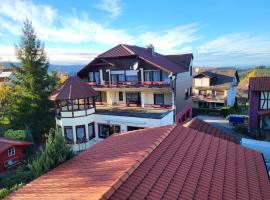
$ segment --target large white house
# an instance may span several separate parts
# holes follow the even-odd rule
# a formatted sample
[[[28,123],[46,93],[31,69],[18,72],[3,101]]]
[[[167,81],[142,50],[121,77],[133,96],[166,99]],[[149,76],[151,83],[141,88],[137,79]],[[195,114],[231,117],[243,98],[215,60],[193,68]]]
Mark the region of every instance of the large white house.
[[[79,151],[89,147],[93,144],[113,134],[150,127],[156,127],[176,123],[181,123],[192,116],[191,87],[192,89],[192,54],[164,56],[155,52],[153,45],[146,48],[121,44],[113,48],[98,56],[81,70],[77,73],[79,77],[71,77],[59,88],[54,92],[50,98],[56,102],[56,122],[68,141],[73,144],[74,151]]]

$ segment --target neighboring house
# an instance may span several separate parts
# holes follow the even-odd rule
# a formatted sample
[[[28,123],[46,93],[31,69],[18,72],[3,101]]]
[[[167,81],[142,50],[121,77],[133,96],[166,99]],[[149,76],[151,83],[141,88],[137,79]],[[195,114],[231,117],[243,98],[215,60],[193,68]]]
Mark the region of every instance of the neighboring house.
[[[252,77],[249,81],[249,129],[251,133],[255,132],[258,137],[269,140],[270,142],[270,77]]]
[[[0,137],[0,173],[12,168],[16,167],[16,166],[20,165],[23,160],[23,151],[25,147],[32,144],[33,143],[22,141],[9,139]]]
[[[193,95],[192,93],[193,107],[196,108],[208,108],[212,109],[221,108],[225,106],[234,106],[237,91],[237,87],[239,80],[237,70],[231,69],[213,69],[205,70],[197,68],[194,73],[193,80]]]
[[[223,134],[214,135],[181,126],[168,125],[129,132],[113,136],[105,140],[45,174],[5,198],[14,200],[21,199],[43,200],[56,199],[89,199],[93,200],[102,199],[120,200],[131,199],[196,199],[200,200],[207,199],[228,199],[232,200],[241,199],[268,200],[270,196],[270,183],[263,156],[261,153],[244,147],[219,137]]]
[[[12,69],[3,69],[1,70],[0,71],[0,83],[7,82],[14,79],[14,74]]]
[[[191,97],[192,75],[192,54],[176,55],[164,56],[155,52],[153,46],[146,48],[121,44],[111,49],[100,55],[78,72],[78,76],[85,82],[76,77],[72,77],[67,81],[51,95],[50,99],[56,101],[57,113],[57,123],[65,135],[74,136],[70,140],[74,144],[74,150],[78,151],[92,145],[91,141],[96,141],[106,138],[114,133],[118,133],[150,127],[156,127],[176,123],[181,123],[192,116],[192,101]],[[85,146],[76,143],[88,144]]]

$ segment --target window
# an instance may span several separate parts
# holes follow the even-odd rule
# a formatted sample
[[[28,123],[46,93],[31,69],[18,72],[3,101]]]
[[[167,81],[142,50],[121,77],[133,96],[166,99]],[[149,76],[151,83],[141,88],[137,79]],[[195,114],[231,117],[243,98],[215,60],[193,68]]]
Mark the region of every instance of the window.
[[[85,127],[84,125],[79,125],[81,126],[76,126],[76,137],[77,143],[81,143],[86,142]]]
[[[111,78],[113,84],[119,82],[124,82],[125,80],[125,75],[123,74],[113,74],[112,73]]]
[[[93,139],[94,137],[95,139],[95,129],[94,122],[93,122],[89,124],[88,125],[88,130],[89,140]]]
[[[100,83],[100,73],[98,72],[89,72],[89,81],[92,82]]]
[[[94,72],[95,76],[95,81],[96,83],[100,83],[100,73],[98,72]]]
[[[123,92],[119,92],[119,101],[123,101]]]
[[[8,156],[10,157],[14,155],[15,155],[15,148],[14,147],[10,147],[9,149],[8,147]]]
[[[185,99],[188,99],[189,97],[189,89],[186,89],[185,92]]]
[[[90,82],[94,82],[94,72],[89,72],[89,80]]]
[[[73,131],[72,127],[64,127],[64,131],[65,139],[67,143],[72,144],[73,142]]]
[[[138,81],[138,76],[136,75],[127,75],[126,78],[127,81],[135,82]]]
[[[154,94],[154,104],[157,105],[164,105],[164,94]]]
[[[115,133],[120,133],[120,126],[118,125],[103,124],[99,124],[98,126],[99,132],[99,138],[106,138]]]
[[[162,81],[168,83],[170,82],[169,76],[167,72],[162,72]]]
[[[96,102],[102,102],[102,96],[100,91],[97,91]]]
[[[149,71],[144,71],[144,81],[151,81],[152,80],[151,77],[151,72]]]
[[[135,103],[139,104],[140,102],[140,93],[126,93],[126,100],[128,104],[131,103]]]
[[[259,108],[263,110],[266,109],[270,109],[270,91],[262,91],[260,97],[260,106]]]
[[[153,81],[160,81],[160,71],[153,71]]]

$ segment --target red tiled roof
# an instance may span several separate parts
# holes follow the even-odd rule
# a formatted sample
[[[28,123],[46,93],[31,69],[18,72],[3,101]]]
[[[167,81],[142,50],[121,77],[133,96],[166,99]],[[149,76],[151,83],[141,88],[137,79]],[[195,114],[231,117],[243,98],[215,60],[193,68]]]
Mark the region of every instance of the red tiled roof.
[[[270,193],[270,184],[262,154],[229,141],[192,129],[178,125],[177,127],[168,126],[141,130],[113,136],[80,154],[71,160],[63,164],[10,195],[7,199],[112,199],[207,199],[257,199],[269,199]]]
[[[244,199],[269,199],[270,195],[270,184],[262,155],[258,152],[246,148],[231,142],[191,129],[178,126],[170,134],[144,161],[128,178],[126,181],[121,184],[119,188],[115,190],[110,198],[119,200],[126,199],[177,199]]]
[[[249,80],[249,86],[251,91],[269,91],[270,89],[270,77],[251,77]]]
[[[33,144],[30,142],[15,140],[6,138],[0,137],[0,153],[4,152],[5,151],[9,148],[13,146],[25,146]]]
[[[183,126],[199,131],[212,135],[216,137],[230,141],[238,144],[239,143],[239,139],[235,136],[229,133],[224,132],[221,130],[212,126],[204,121],[197,118],[194,118],[184,124]]]
[[[132,173],[135,169],[144,159],[169,133],[173,126],[164,126],[164,127],[144,129],[140,130],[112,136],[101,142],[70,160],[45,174],[11,195],[6,199],[23,199],[40,200],[59,199],[88,199],[86,200],[100,199],[102,195],[109,191],[114,184],[118,184],[120,179],[127,178],[128,174]]]
[[[63,100],[82,99],[84,98],[96,96],[96,91],[90,87],[87,83],[82,81],[79,77],[75,76],[76,77],[71,77],[66,80],[63,84],[52,93],[49,97],[50,100]]]
[[[99,55],[98,58],[107,58],[116,57],[129,56],[133,56],[131,55],[137,56],[141,59],[150,64],[162,69],[166,71],[178,73],[188,71],[188,70],[184,64],[180,63],[176,63],[167,58],[163,55],[156,52],[155,52],[153,56],[152,53],[146,48],[140,47],[133,45],[120,44],[113,48]]]

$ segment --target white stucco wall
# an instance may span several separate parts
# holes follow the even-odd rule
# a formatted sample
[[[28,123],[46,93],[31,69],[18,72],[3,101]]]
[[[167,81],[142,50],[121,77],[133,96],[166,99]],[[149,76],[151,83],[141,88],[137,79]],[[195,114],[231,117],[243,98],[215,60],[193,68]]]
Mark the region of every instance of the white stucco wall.
[[[161,119],[157,119],[143,118],[123,116],[107,115],[94,114],[86,116],[81,117],[56,119],[56,125],[60,126],[63,134],[64,136],[64,127],[67,126],[72,127],[73,131],[73,137],[75,140],[75,144],[71,145],[74,152],[80,151],[88,148],[92,146],[103,139],[99,138],[98,135],[98,124],[110,124],[119,125],[120,127],[121,132],[126,132],[127,130],[127,126],[142,127],[146,128],[153,127],[157,127],[166,125],[173,124],[173,113],[172,111],[169,113]],[[91,140],[86,143],[80,144],[76,144],[76,126],[83,125],[85,126],[86,138],[89,139],[88,132],[88,124],[94,122],[95,126],[95,138]]]
[[[195,85],[195,86],[199,87],[203,87],[206,86],[206,87],[210,85],[210,78],[203,77],[205,78],[195,78],[195,83],[194,81]]]

